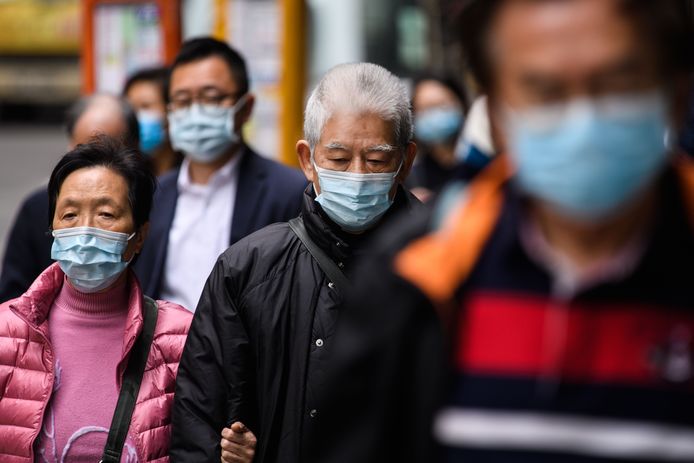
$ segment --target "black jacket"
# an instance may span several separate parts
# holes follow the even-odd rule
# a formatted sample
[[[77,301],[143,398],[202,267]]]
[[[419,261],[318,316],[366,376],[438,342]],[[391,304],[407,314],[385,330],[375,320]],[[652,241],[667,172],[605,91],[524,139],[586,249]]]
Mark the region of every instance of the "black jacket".
[[[172,461],[219,461],[221,429],[239,419],[257,435],[258,444],[255,462],[301,462],[307,436],[321,420],[317,404],[328,366],[328,357],[343,296],[330,286],[322,270],[285,222],[267,227],[243,239],[222,254],[207,282],[196,312],[179,368],[173,414]],[[310,185],[305,192],[301,216],[313,241],[350,274],[351,264],[372,233],[349,235],[342,232],[326,217],[316,202]],[[411,208],[418,202],[401,188],[393,205],[383,220]]]
[[[0,303],[18,297],[24,293],[38,276],[53,262],[50,253],[53,239],[49,231],[49,202],[47,189],[45,185],[28,196],[23,203],[18,211],[9,234],[2,264],[2,273],[0,277]]]

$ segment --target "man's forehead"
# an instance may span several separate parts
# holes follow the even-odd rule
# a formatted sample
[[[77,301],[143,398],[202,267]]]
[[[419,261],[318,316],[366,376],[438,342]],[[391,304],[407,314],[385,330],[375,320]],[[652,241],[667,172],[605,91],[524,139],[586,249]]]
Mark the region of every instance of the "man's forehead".
[[[170,91],[172,94],[178,91],[200,91],[206,88],[222,88],[229,91],[233,91],[238,87],[234,76],[229,66],[221,57],[215,56],[210,56],[190,62],[178,65],[171,73],[170,86]]]
[[[356,143],[363,143],[380,144],[393,142],[394,135],[392,122],[386,120],[380,115],[373,113],[358,113],[343,111],[333,113],[325,123],[322,130],[320,143],[323,145],[330,143],[336,143],[346,145],[350,145]]]
[[[574,70],[597,68],[603,65],[611,66],[621,56],[630,52],[639,42],[634,24],[619,11],[614,0],[586,0],[582,1],[570,0],[571,1],[507,2],[507,6],[501,9],[492,26],[490,45],[493,59],[505,69],[514,64],[522,64],[540,69],[558,69],[570,74]]]

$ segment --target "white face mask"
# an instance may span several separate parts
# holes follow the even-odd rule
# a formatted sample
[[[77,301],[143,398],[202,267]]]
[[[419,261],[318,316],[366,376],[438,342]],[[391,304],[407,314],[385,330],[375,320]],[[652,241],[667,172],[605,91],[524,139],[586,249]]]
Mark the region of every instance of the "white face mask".
[[[314,163],[314,168],[318,175],[321,192],[315,199],[320,205],[329,218],[344,230],[350,232],[360,232],[372,227],[387,211],[394,201],[390,197],[390,192],[402,165],[395,172],[379,173],[356,173],[335,171],[319,167]]]
[[[243,106],[246,100],[247,93],[238,100],[233,107],[223,108],[211,105],[202,105],[195,103],[188,108],[176,110],[168,114],[169,128],[169,136],[173,149],[181,151],[195,161],[203,163],[210,163],[216,161],[233,145],[239,142],[240,138],[235,129],[234,119],[239,108]]]

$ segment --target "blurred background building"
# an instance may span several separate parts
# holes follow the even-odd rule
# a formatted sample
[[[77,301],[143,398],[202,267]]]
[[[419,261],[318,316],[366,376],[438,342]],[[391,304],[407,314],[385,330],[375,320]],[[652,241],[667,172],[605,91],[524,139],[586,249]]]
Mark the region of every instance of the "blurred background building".
[[[423,72],[449,73],[466,83],[462,54],[455,44],[452,18],[469,0],[0,0],[0,246],[4,249],[5,233],[22,197],[45,181],[57,159],[65,152],[67,143],[61,125],[65,108],[81,94],[102,91],[119,93],[126,77],[137,69],[171,62],[182,39],[208,34],[227,40],[244,54],[249,64],[253,90],[258,96],[254,118],[246,128],[248,140],[261,152],[290,164],[295,163],[294,144],[301,134],[303,106],[307,92],[323,72],[335,64],[354,61],[370,61],[384,66],[407,80]]]
[[[424,71],[449,71],[462,76],[459,56],[445,27],[447,19],[461,0],[62,0],[0,0],[0,245],[4,251],[5,235],[20,201],[26,194],[45,182],[55,162],[65,151],[67,143],[62,126],[64,110],[81,94],[96,91],[120,92],[126,77],[137,69],[168,63],[175,55],[181,40],[200,35],[210,35],[227,40],[244,54],[248,61],[254,92],[259,96],[254,117],[246,129],[250,142],[262,152],[295,164],[294,145],[301,133],[302,110],[307,92],[325,70],[338,63],[364,60],[381,64],[406,79]]]

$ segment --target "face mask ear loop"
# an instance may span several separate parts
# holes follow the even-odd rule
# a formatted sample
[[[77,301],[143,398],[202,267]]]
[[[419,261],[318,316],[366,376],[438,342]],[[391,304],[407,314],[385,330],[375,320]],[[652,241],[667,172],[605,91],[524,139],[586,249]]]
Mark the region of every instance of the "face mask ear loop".
[[[129,241],[140,231],[135,231],[129,235],[126,241],[126,243],[127,243],[131,242]],[[131,263],[134,258],[136,254],[134,252],[133,255],[127,262],[129,264]],[[121,256],[121,259],[123,259],[123,253]],[[127,244],[126,245],[126,252],[127,250]]]
[[[318,175],[318,171],[314,156],[314,149],[310,147],[310,161],[314,171],[316,174],[317,177]],[[315,183],[312,182],[312,186],[314,191],[314,194],[318,195]]]
[[[244,107],[248,99],[249,94],[248,92],[243,94],[239,99],[232,107],[232,113],[234,117],[238,114],[239,110]]]
[[[404,164],[406,155],[404,152],[401,158],[401,161],[398,168],[395,172],[393,178],[395,179],[399,174]]]

